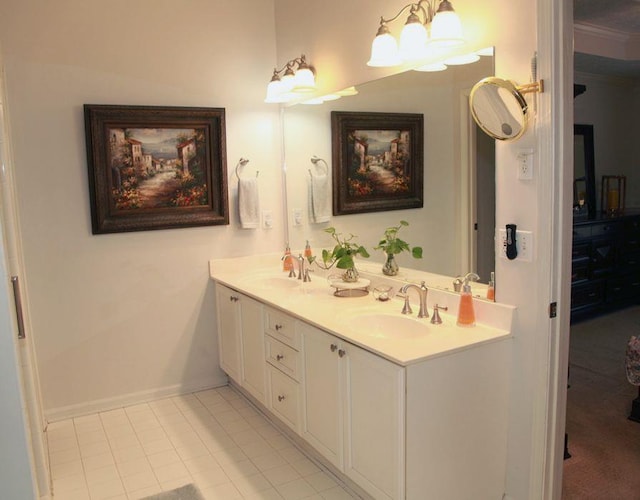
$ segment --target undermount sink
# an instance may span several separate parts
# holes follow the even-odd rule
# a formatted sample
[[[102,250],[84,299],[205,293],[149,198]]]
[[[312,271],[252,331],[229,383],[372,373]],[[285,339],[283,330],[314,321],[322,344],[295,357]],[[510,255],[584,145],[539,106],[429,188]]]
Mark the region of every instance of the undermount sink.
[[[428,319],[416,319],[395,314],[375,313],[368,313],[370,314],[358,315],[348,320],[348,327],[353,331],[376,338],[389,339],[409,339],[423,337],[429,333],[430,327]]]

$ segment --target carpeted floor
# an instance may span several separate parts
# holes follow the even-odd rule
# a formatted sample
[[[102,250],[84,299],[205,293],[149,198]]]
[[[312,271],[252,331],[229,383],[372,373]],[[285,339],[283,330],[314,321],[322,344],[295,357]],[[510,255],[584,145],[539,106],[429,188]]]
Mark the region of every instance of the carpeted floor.
[[[563,500],[640,500],[640,424],[627,419],[631,408],[631,401],[638,396],[638,388],[628,383],[625,372],[625,351],[629,337],[640,335],[640,307],[633,307],[624,310],[572,325],[570,343],[570,371],[567,407],[567,431],[569,438],[569,451],[572,457],[564,461],[563,486]]]

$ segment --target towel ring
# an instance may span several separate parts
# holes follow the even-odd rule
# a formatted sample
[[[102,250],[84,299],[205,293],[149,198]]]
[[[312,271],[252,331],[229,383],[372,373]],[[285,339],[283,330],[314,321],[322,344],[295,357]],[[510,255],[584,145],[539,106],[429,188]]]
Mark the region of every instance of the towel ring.
[[[323,173],[328,174],[328,165],[326,161],[314,155],[315,156],[312,156],[310,160],[315,167],[318,168],[318,163],[320,162],[324,163],[325,172]],[[311,169],[308,169],[310,175],[313,175]]]
[[[240,158],[235,168],[235,172],[237,179],[238,177],[238,182],[240,179],[239,170],[246,165],[249,161],[249,160],[244,158]],[[256,177],[258,177],[259,173],[259,169],[256,172]]]

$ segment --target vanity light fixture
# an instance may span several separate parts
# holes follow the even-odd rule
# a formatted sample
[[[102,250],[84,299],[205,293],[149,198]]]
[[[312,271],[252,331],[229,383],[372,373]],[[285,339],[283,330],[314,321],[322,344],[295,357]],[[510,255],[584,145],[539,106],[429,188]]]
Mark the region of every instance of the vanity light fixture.
[[[315,69],[307,63],[305,55],[303,54],[299,57],[289,61],[280,69],[274,68],[272,77],[267,87],[267,94],[265,100],[268,103],[284,103],[289,101],[306,93],[310,93],[316,91],[315,76]]]
[[[417,61],[425,58],[428,54],[428,48],[438,48],[456,46],[464,43],[460,20],[449,0],[419,0],[418,2],[405,5],[394,17],[387,19],[381,16],[380,23],[375,39],[372,44],[371,55],[367,65],[375,67],[384,67],[395,66],[405,62]],[[388,24],[396,20],[408,7],[409,15],[402,30],[399,44],[389,30]]]

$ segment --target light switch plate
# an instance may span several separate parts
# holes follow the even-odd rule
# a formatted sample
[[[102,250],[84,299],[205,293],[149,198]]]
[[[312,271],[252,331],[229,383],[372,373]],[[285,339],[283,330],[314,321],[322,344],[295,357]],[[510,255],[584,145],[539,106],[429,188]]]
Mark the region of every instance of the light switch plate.
[[[530,231],[524,231],[516,230],[516,240],[517,256],[515,260],[518,260],[528,262],[532,262],[533,258],[533,233]],[[497,240],[499,246],[498,251],[499,258],[507,259],[506,252],[506,229],[500,228],[498,232],[499,236]]]
[[[266,229],[272,229],[273,227],[273,215],[271,210],[264,210],[262,211],[262,215],[263,227]]]

